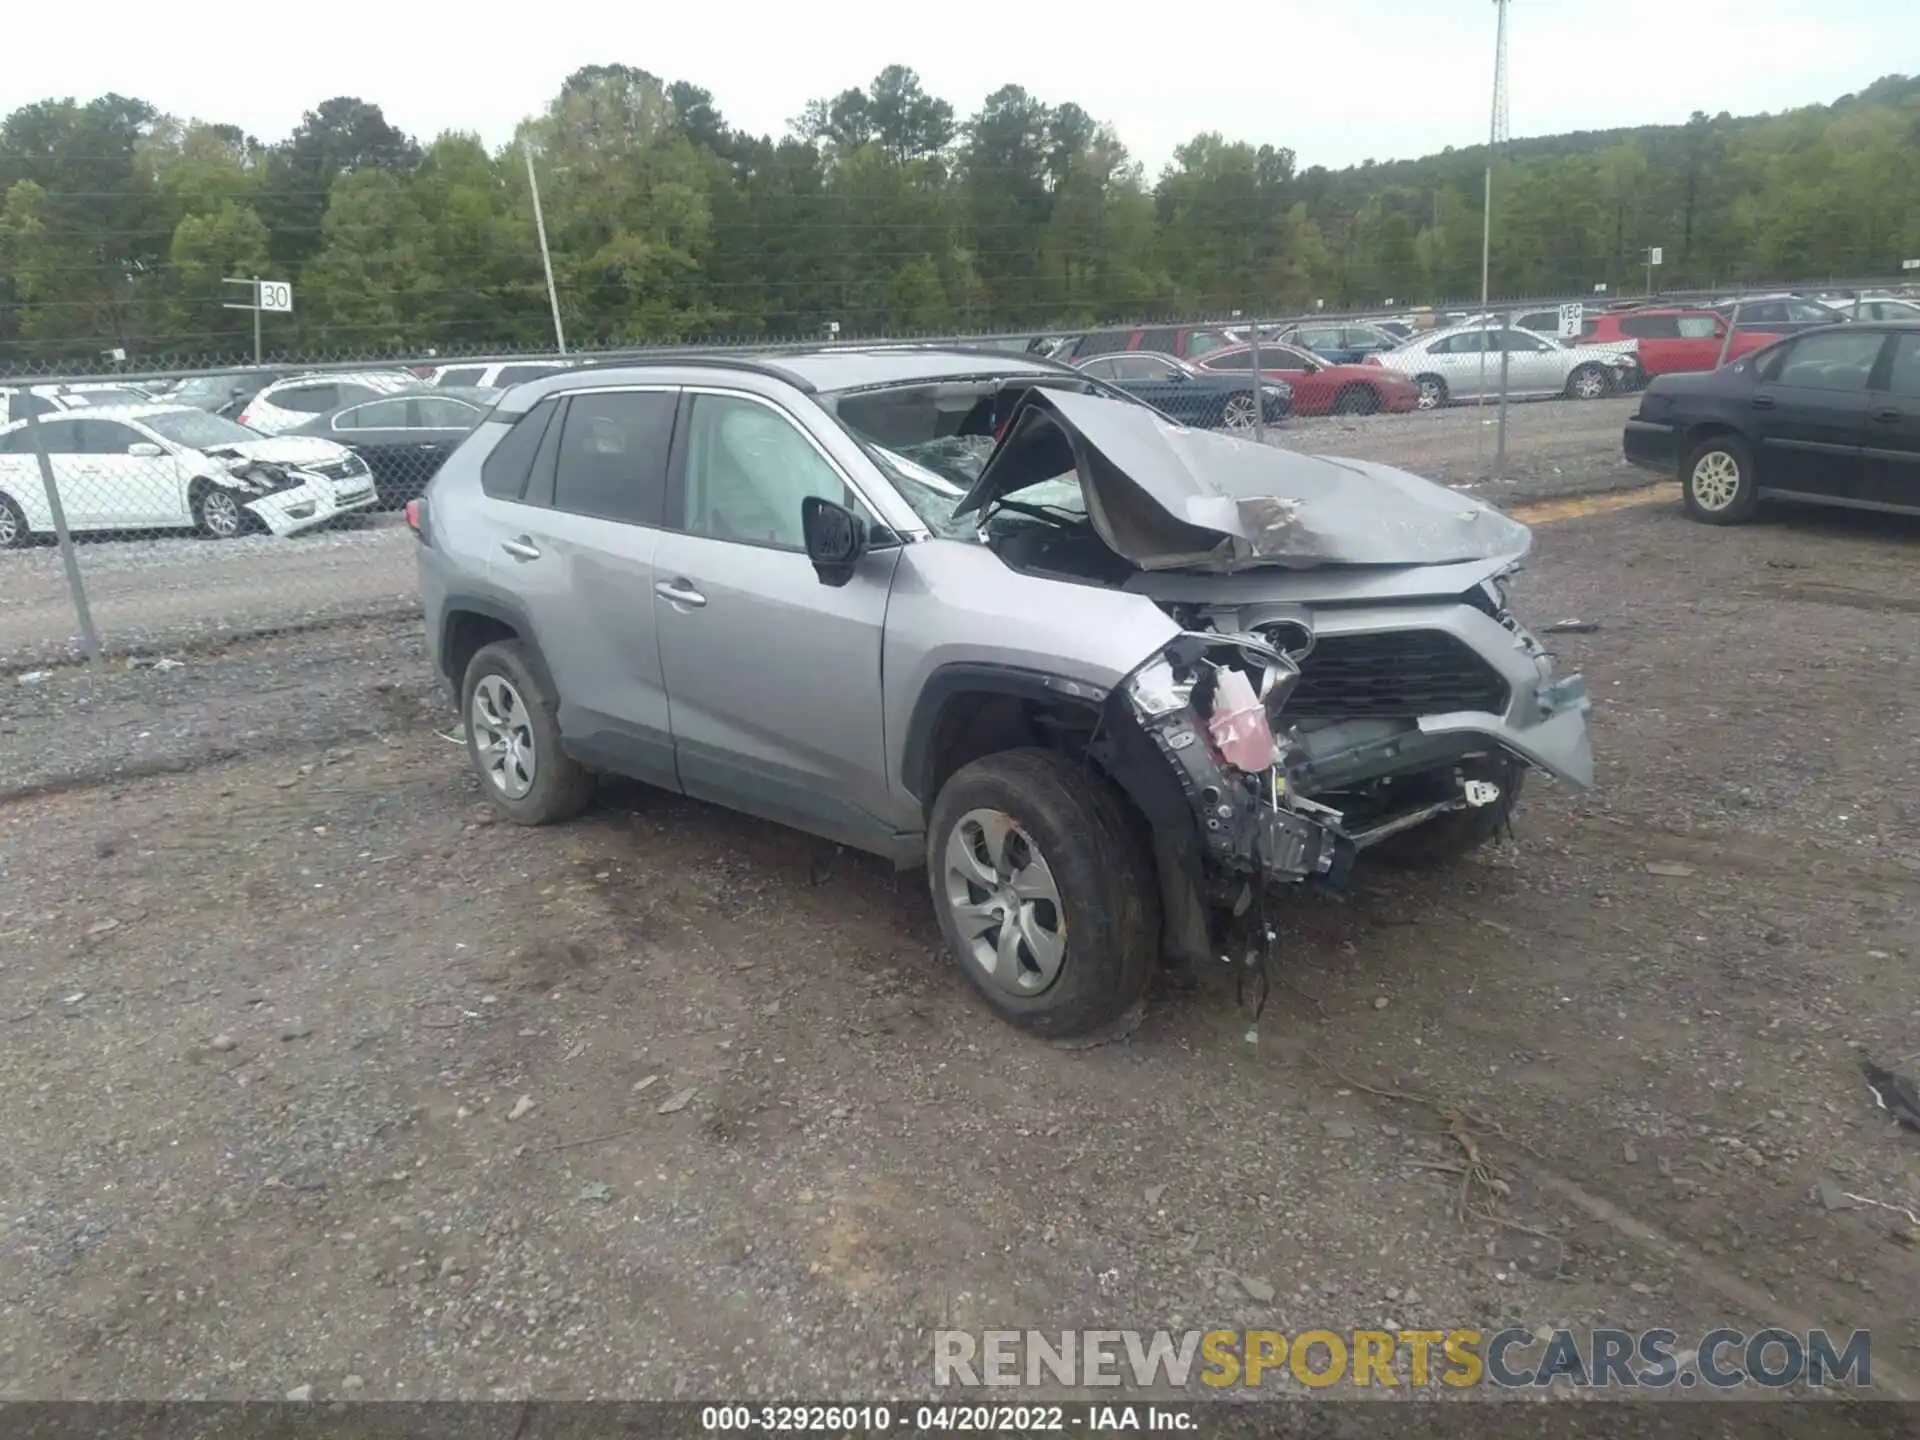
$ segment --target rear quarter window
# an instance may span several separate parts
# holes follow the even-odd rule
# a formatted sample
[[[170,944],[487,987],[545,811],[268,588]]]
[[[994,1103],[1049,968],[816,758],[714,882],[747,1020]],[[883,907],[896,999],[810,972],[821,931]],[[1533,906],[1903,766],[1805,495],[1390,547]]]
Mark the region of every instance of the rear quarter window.
[[[485,367],[469,367],[449,369],[443,372],[436,383],[447,386],[475,386],[479,384]]]
[[[485,494],[496,499],[517,501],[523,498],[536,454],[558,408],[556,400],[547,399],[520,418],[495,446],[482,463],[482,487]]]

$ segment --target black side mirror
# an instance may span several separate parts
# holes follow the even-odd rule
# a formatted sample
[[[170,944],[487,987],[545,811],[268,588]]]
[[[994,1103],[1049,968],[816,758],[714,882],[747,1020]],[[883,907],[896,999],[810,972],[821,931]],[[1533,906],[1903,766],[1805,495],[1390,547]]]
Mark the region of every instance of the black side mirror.
[[[806,552],[821,583],[836,587],[844,586],[851,578],[856,564],[869,548],[870,538],[865,520],[845,507],[817,496],[807,496],[802,499],[802,521]]]
[[[1175,383],[1185,383],[1190,379],[1189,374],[1183,370],[1174,370],[1168,373],[1168,378]]]

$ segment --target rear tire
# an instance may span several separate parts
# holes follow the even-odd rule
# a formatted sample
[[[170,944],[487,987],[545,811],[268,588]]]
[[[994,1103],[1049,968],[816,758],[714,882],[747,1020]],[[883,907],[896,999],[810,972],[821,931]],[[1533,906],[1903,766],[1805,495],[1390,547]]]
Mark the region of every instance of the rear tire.
[[[527,662],[524,647],[519,640],[502,640],[481,647],[469,661],[460,693],[469,757],[488,801],[512,823],[534,826],[572,820],[591,806],[596,788],[593,775],[561,750],[556,698],[545,692]]]
[[[1089,767],[1052,751],[1016,748],[966,764],[944,784],[928,818],[927,851],[930,894],[949,950],[969,984],[1006,1020],[1032,1033],[1050,1038],[1082,1037],[1114,1025],[1140,1002],[1155,967],[1161,938],[1158,887],[1153,863],[1113,786]]]
[[[1455,768],[1462,779],[1489,781],[1500,787],[1500,798],[1484,806],[1449,812],[1383,840],[1366,852],[1402,869],[1436,868],[1452,864],[1491,841],[1508,828],[1517,808],[1526,768],[1505,754],[1474,758],[1401,787],[1406,804],[1431,803],[1456,790]]]
[[[21,508],[8,495],[0,494],[0,550],[24,548],[32,544],[34,538]]]
[[[1759,509],[1757,479],[1750,447],[1738,436],[1728,433],[1713,436],[1691,448],[1680,467],[1684,507],[1689,517],[1702,523],[1725,526],[1753,520]]]
[[[1419,392],[1416,408],[1423,410],[1432,410],[1444,407],[1448,403],[1449,393],[1446,383],[1441,376],[1430,374],[1417,376],[1415,382]]]
[[[1232,394],[1223,403],[1220,422],[1223,427],[1236,434],[1249,434],[1254,427],[1256,407],[1252,394]]]

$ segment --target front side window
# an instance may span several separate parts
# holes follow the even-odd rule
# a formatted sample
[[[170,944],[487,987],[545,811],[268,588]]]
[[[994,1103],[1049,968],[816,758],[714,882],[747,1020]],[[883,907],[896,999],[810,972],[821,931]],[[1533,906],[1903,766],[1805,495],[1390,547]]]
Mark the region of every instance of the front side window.
[[[575,394],[571,399],[561,434],[554,480],[554,507],[568,512],[629,523],[652,525],[658,523],[678,395],[676,391],[637,391]]]
[[[1231,341],[1220,333],[1212,331],[1194,331],[1189,336],[1187,344],[1187,354],[1189,358],[1197,358],[1229,345]]]
[[[126,456],[132,445],[147,439],[130,426],[118,421],[87,420],[79,422],[81,453],[98,456]]]
[[[477,386],[485,372],[485,367],[472,366],[452,369],[443,372],[437,383],[446,386]]]
[[[1675,320],[1676,334],[1682,338],[1694,339],[1717,338],[1721,333],[1720,324],[1714,317],[1704,316],[1682,316]]]
[[[851,508],[858,503],[837,470],[792,420],[768,405],[742,398],[702,394],[692,397],[680,509],[681,529],[711,538],[796,550],[803,550],[802,500],[814,495]]]
[[[1920,399],[1920,334],[1904,334],[1897,337],[1887,388],[1890,393],[1905,398]]]
[[[1781,386],[1836,392],[1864,391],[1884,343],[1882,334],[1843,333],[1809,334],[1791,346],[1771,378]]]
[[[465,402],[446,397],[423,396],[404,403],[411,407],[408,417],[410,428],[465,430],[473,428],[481,418],[481,410]],[[403,402],[382,402],[390,404],[398,404]]]
[[[337,430],[390,430],[407,428],[406,402],[402,400],[386,400],[358,405],[336,417],[332,427]]]

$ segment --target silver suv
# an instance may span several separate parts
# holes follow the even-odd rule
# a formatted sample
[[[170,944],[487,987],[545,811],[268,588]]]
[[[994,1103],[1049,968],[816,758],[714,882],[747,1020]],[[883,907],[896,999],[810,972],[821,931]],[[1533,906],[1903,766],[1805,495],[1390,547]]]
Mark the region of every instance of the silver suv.
[[[1584,683],[1554,677],[1550,657],[1507,610],[1503,587],[1530,547],[1529,531],[1478,501],[1384,466],[1299,454],[1173,423],[1157,411],[1053,362],[1008,353],[903,347],[746,357],[688,356],[562,374],[514,388],[436,476],[413,513],[430,649],[461,704],[472,762],[501,813],[526,825],[566,819],[590,805],[596,772],[616,772],[926,869],[939,923],[963,973],[1005,1017],[1047,1036],[1099,1031],[1133,1007],[1158,960],[1207,960],[1262,914],[1270,882],[1338,881],[1361,849],[1417,864],[1456,857],[1504,828],[1528,767],[1583,787],[1592,779]]]

